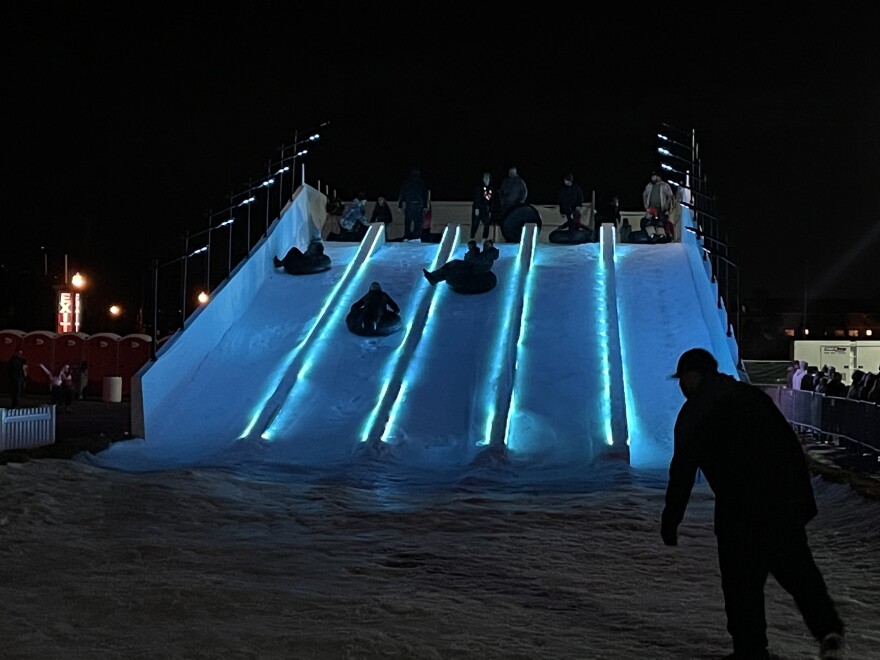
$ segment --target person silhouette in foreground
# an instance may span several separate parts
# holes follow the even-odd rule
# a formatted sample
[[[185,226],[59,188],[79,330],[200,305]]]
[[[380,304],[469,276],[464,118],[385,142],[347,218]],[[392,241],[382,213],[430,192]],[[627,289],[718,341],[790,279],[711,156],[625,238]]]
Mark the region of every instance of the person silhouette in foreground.
[[[469,240],[468,247],[463,259],[450,260],[438,269],[431,271],[423,270],[423,274],[430,284],[434,285],[440,282],[450,280],[459,280],[490,271],[494,262],[498,258],[499,252],[491,239],[486,239],[482,251],[478,248],[475,240]]]
[[[349,316],[360,315],[362,327],[366,332],[375,333],[382,322],[398,315],[400,311],[398,304],[382,289],[380,283],[373,281],[368,292],[350,307]]]
[[[811,634],[820,642],[820,659],[843,658],[844,626],[827,591],[826,584],[809,548],[805,525],[818,513],[805,456],[798,437],[770,397],[758,388],[718,372],[716,359],[708,352],[697,347],[682,354],[674,375],[686,399],[674,426],[674,447],[661,522],[661,537],[666,546],[677,546],[677,528],[682,521],[698,469],[703,473],[715,496],[714,523],[728,631],[732,638],[735,659],[772,658],[768,650],[763,589],[769,574],[793,597]]]

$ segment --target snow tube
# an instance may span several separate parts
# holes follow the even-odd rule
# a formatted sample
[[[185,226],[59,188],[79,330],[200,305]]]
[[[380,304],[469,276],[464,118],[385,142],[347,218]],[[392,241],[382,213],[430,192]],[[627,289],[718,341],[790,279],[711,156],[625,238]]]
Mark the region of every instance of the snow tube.
[[[358,311],[347,314],[345,322],[350,332],[360,336],[386,336],[398,331],[402,326],[402,318],[397,314],[391,313],[387,313],[383,315],[374,331],[364,326],[362,312]]]
[[[496,275],[491,271],[478,273],[461,277],[448,278],[446,281],[449,288],[458,293],[467,294],[475,294],[487,292],[495,287],[497,283]]]
[[[649,243],[649,238],[646,231],[642,230],[632,231],[629,236],[628,243]]]
[[[581,244],[593,241],[593,232],[589,229],[579,229],[575,230],[561,229],[553,230],[548,236],[549,243],[562,244]]]
[[[331,262],[330,257],[325,254],[322,254],[315,257],[304,257],[297,259],[288,259],[282,264],[286,273],[294,275],[311,274],[325,271],[331,268]]]
[[[501,222],[502,235],[507,242],[512,242],[516,243],[520,241],[523,228],[525,224],[532,223],[536,224],[539,230],[542,226],[541,216],[536,208],[527,204],[521,204],[511,208],[505,215]]]

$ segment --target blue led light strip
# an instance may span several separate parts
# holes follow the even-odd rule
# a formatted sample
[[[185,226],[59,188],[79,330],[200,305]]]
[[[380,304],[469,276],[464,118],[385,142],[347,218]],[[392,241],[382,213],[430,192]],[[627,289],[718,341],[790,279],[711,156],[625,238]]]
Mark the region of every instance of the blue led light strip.
[[[265,394],[256,406],[249,423],[238,439],[248,438],[256,428],[266,429],[277,414],[283,401],[287,397],[300,375],[301,365],[318,335],[328,324],[333,312],[338,306],[338,300],[355,280],[369,258],[384,241],[385,228],[384,224],[376,223],[370,226],[355,255],[349,263],[343,275],[327,298],[314,323],[303,340],[292,349],[273,373]]]
[[[602,317],[601,321],[607,340],[603,342],[602,369],[605,379],[603,383],[606,394],[603,403],[603,411],[605,422],[605,443],[622,449],[628,444],[627,403],[627,384],[629,379],[625,377],[624,368],[625,363],[617,301],[616,278],[616,259],[615,240],[616,230],[613,224],[607,223],[600,226],[600,261],[599,268],[603,286],[604,300],[600,308]]]
[[[523,342],[525,335],[524,327],[527,320],[530,316],[530,308],[534,293],[534,283],[535,277],[534,272],[530,267],[533,260],[537,241],[537,227],[534,227],[534,236],[532,240],[531,253],[528,258],[528,263],[522,297],[523,303],[515,349],[516,355],[513,378],[514,385],[511,394],[509,404],[509,412],[506,416],[506,421],[503,439],[505,446],[509,446],[509,438],[512,422],[515,418],[518,409],[517,402],[517,394],[524,386],[523,379],[518,370],[520,358],[524,351]],[[521,256],[523,249],[521,245]]]

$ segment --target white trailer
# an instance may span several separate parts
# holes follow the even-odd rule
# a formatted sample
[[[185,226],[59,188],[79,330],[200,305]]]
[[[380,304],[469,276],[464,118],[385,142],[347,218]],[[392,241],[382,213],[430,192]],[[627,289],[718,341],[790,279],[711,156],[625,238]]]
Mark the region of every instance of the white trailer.
[[[794,340],[793,360],[805,360],[809,366],[815,366],[820,369],[824,366],[834,366],[836,370],[843,374],[843,381],[847,384],[851,384],[853,371],[858,369],[864,372],[880,373],[880,340],[848,340],[819,339],[815,340]]]

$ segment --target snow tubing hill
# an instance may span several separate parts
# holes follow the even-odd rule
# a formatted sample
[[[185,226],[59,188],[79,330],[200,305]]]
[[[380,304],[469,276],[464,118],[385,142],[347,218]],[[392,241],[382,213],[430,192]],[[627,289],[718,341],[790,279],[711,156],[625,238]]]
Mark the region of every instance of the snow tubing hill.
[[[552,231],[548,236],[549,243],[560,244],[580,244],[592,242],[593,238],[593,231],[588,229],[584,230],[580,229],[576,230],[560,229]]]
[[[497,285],[497,276],[491,271],[479,273],[461,277],[447,278],[446,282],[450,289],[458,293],[465,294],[476,294],[488,292]]]
[[[360,311],[348,313],[345,321],[348,329],[353,333],[360,336],[388,336],[399,330],[402,326],[402,320],[399,315],[390,313],[383,315],[379,322],[375,331],[370,330],[364,327],[363,316]]]
[[[525,224],[532,223],[536,224],[539,230],[542,226],[541,216],[536,208],[527,204],[521,204],[511,208],[506,214],[501,222],[501,226],[502,234],[507,242],[519,243],[523,228]]]

